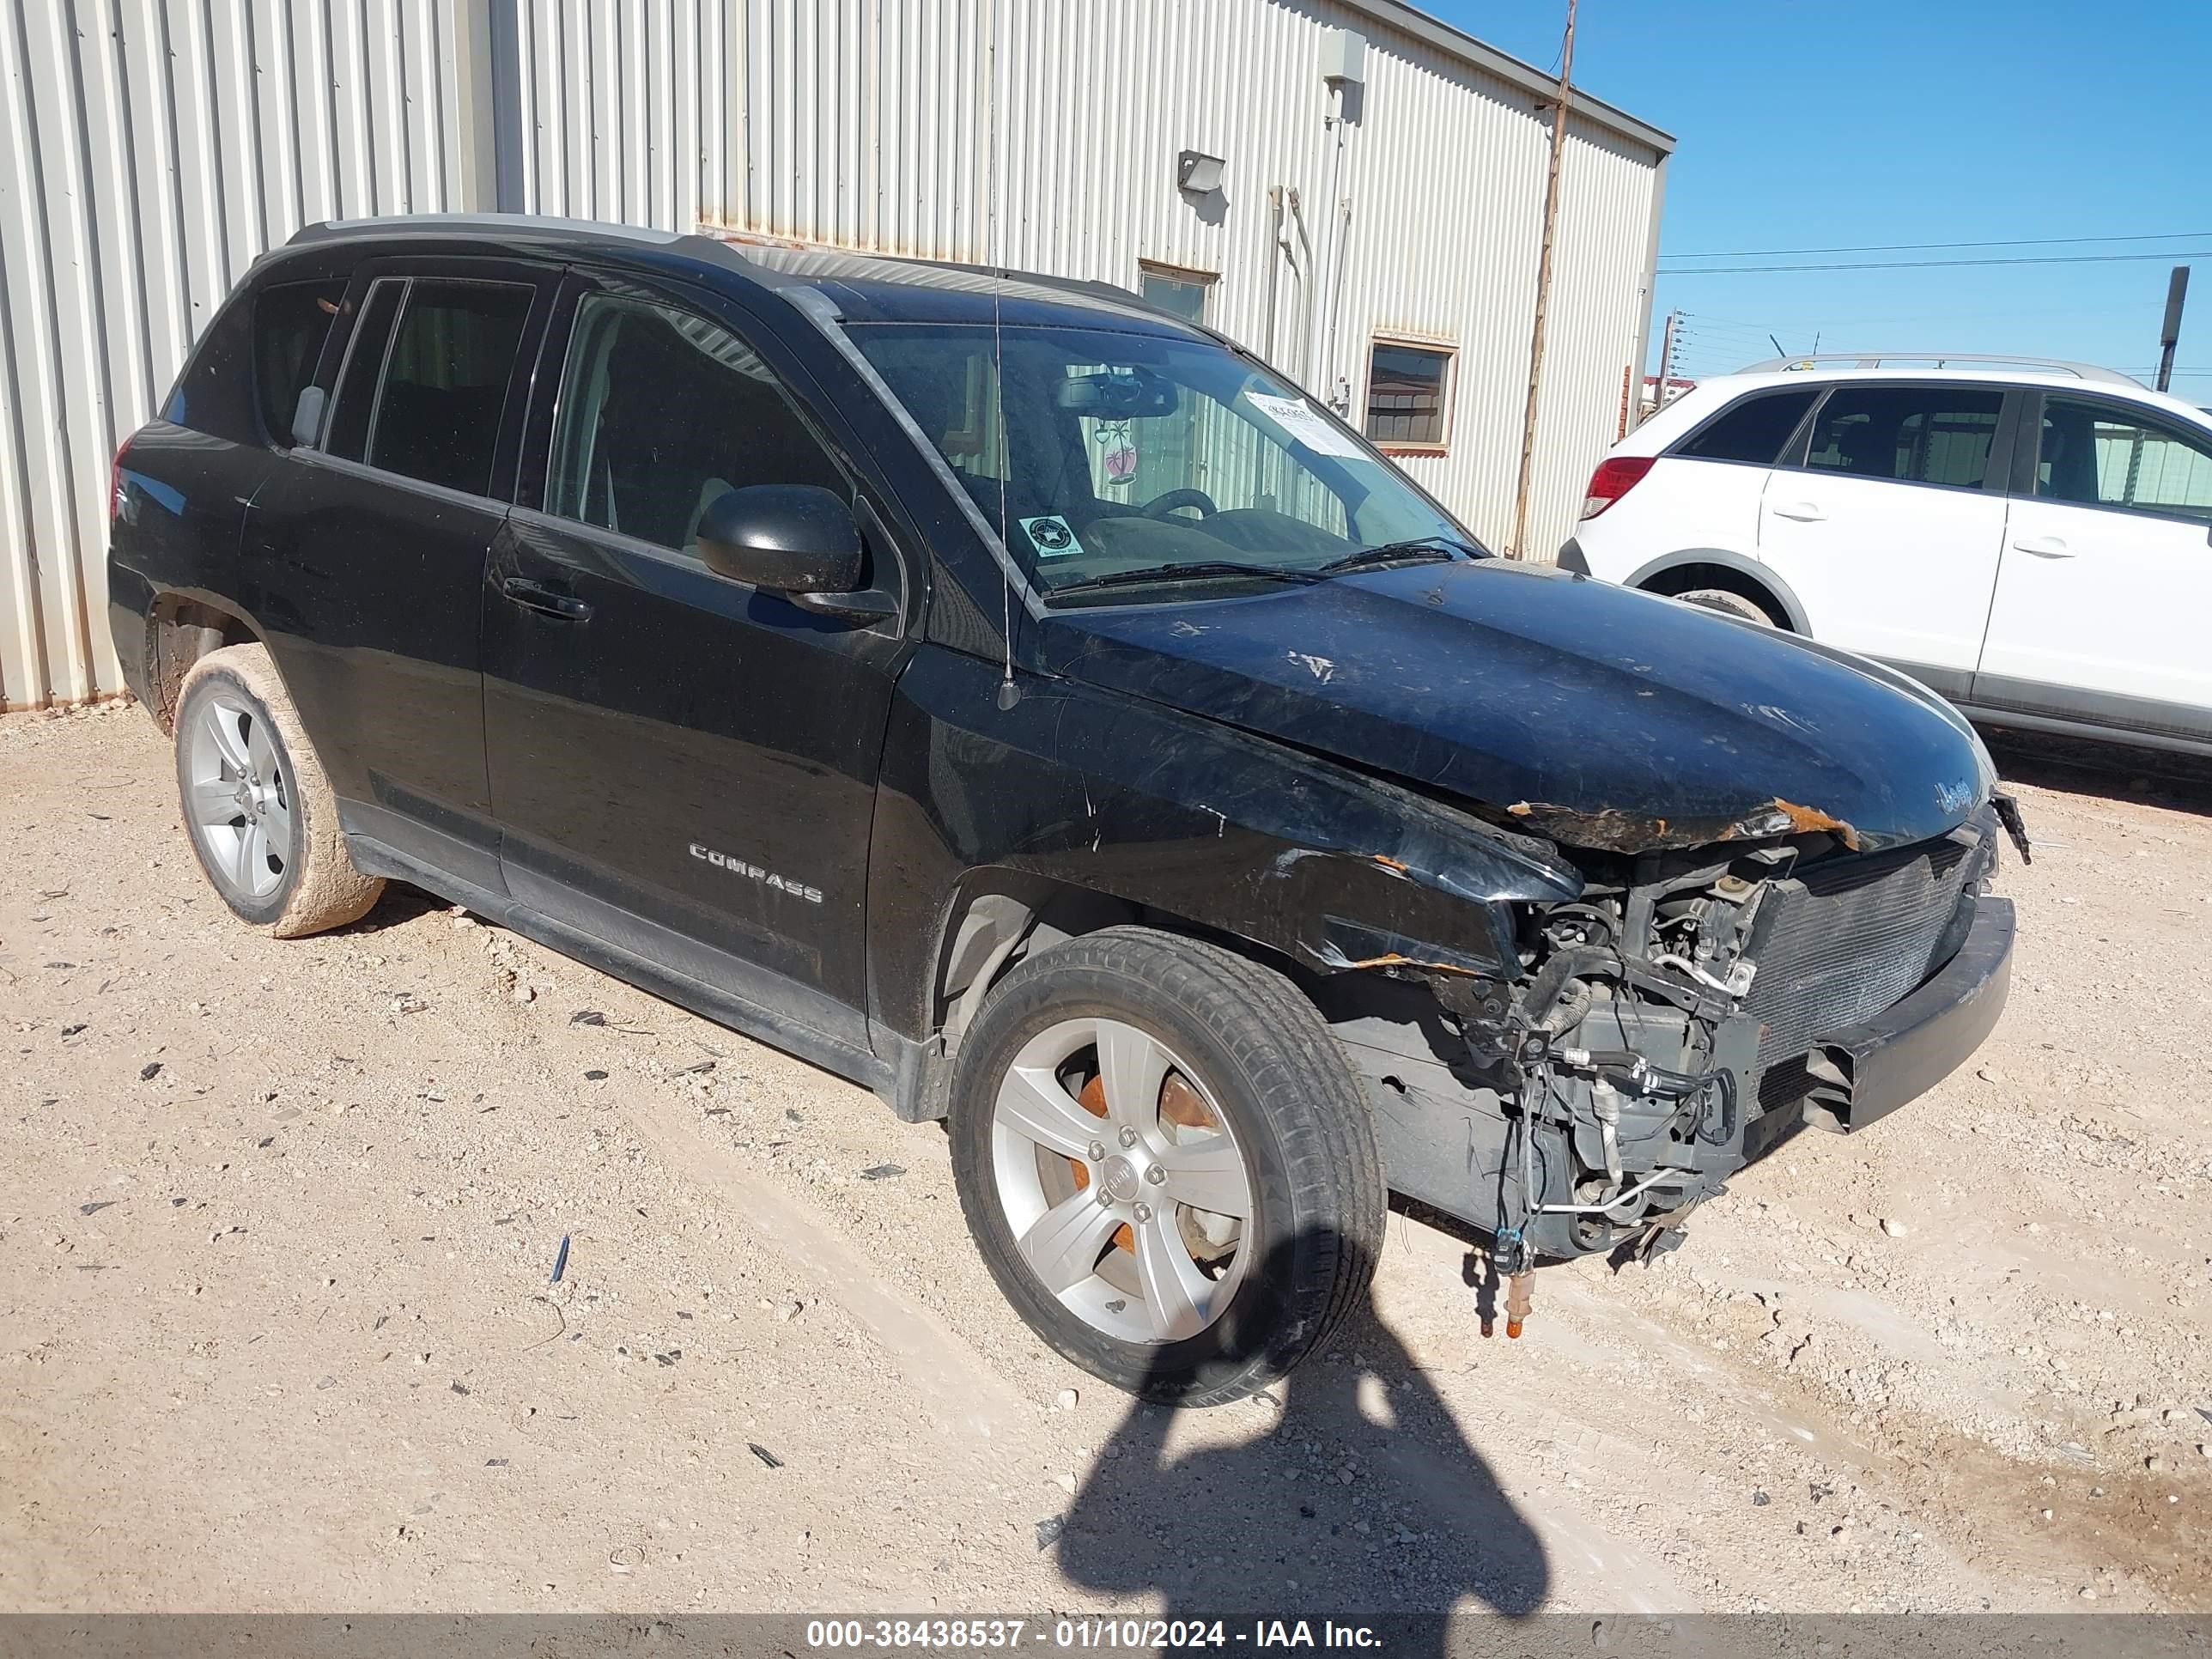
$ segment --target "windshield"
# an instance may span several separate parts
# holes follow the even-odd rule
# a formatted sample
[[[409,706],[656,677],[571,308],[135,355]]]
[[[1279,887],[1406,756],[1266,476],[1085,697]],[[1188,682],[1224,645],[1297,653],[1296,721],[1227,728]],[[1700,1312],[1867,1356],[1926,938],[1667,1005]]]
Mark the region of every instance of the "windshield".
[[[1215,576],[1316,572],[1364,549],[1413,542],[1406,556],[1452,557],[1433,543],[1471,549],[1471,538],[1362,441],[1328,419],[1296,388],[1213,343],[1104,330],[972,325],[853,325],[848,332],[939,453],[1036,586],[1046,593],[1147,571],[1171,580],[1178,567]]]

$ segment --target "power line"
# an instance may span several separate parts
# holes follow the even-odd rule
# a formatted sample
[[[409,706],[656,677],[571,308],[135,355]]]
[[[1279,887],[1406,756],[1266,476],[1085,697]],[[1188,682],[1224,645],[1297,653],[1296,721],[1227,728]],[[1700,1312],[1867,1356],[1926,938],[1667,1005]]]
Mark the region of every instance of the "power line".
[[[2045,256],[1899,262],[1853,262],[1806,264],[1711,266],[1697,269],[1661,269],[1656,275],[1668,276],[1723,274],[1775,274],[1779,273],[2057,264],[2212,258],[2212,250],[2068,256]]]
[[[1896,245],[1869,245],[1770,250],[1737,250],[1694,253],[1670,253],[1666,257],[1689,259],[1784,257],[1856,252],[1943,251],[2006,246],[2073,246],[2128,241],[2191,240],[2212,234],[2212,231],[2168,234],[2060,238],[2037,238]]]

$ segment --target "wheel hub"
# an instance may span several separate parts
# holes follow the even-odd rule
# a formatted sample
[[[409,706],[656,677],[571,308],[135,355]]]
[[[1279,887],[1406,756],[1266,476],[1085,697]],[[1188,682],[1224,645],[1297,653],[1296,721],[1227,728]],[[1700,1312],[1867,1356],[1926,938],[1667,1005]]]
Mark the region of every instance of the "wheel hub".
[[[1118,1204],[1129,1204],[1135,1200],[1141,1188],[1141,1180],[1136,1165],[1130,1158],[1118,1154],[1104,1161],[1100,1176],[1100,1187]]]

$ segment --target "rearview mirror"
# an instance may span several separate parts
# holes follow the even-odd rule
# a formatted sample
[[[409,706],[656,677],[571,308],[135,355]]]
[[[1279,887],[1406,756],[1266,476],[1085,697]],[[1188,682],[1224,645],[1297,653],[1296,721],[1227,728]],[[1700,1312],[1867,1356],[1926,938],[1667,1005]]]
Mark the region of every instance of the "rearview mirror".
[[[864,562],[861,540],[854,515],[847,501],[830,489],[811,485],[756,485],[728,490],[711,502],[700,520],[696,538],[701,558],[715,574],[787,595],[850,592],[861,584]]]
[[[1177,386],[1146,366],[1139,365],[1068,377],[1054,388],[1056,406],[1076,414],[1109,422],[1163,417],[1176,412],[1181,398]]]

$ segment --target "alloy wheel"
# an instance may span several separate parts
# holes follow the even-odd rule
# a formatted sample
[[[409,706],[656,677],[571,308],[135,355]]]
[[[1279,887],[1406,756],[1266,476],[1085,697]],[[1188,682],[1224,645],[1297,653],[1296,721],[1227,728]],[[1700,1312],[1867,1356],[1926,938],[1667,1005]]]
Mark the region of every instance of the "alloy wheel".
[[[1150,1345],[1180,1340],[1204,1332],[1232,1302],[1250,1261],[1254,1201],[1251,1177],[1231,1128],[1195,1072],[1160,1041],[1126,1021],[1091,1017],[1057,1022],[1025,1042],[1000,1084],[990,1128],[996,1193],[1020,1259],[1063,1304],[1094,1328],[1125,1342]]]
[[[234,897],[256,902],[266,899],[285,879],[293,850],[291,784],[266,718],[244,702],[218,690],[204,700],[188,743],[185,805],[192,833],[213,878]]]

